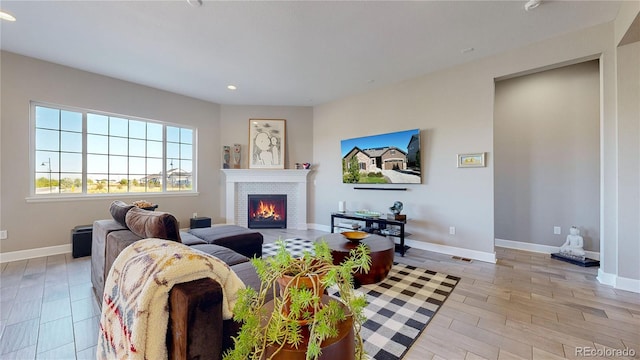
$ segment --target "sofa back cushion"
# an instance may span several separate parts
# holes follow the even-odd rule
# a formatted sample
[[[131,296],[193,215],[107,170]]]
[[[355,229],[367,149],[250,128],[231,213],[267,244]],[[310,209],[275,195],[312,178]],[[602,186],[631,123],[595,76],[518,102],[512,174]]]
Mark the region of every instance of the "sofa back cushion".
[[[110,212],[114,220],[123,226],[127,227],[125,218],[127,213],[131,208],[136,207],[133,205],[127,204],[120,200],[116,200],[111,203],[110,208]]]
[[[130,231],[142,238],[157,238],[181,242],[179,231],[179,224],[176,218],[171,213],[145,210],[133,207],[126,213],[125,222]]]

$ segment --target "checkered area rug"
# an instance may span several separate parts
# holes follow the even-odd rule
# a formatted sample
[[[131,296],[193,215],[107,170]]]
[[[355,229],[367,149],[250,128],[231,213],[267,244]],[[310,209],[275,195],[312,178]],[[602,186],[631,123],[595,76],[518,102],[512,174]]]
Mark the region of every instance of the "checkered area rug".
[[[368,303],[364,314],[368,320],[362,325],[361,334],[364,341],[364,348],[369,357],[376,360],[394,360],[402,358],[455,287],[461,278],[407,265],[394,263],[387,278],[380,283],[360,286],[357,291],[365,295]],[[313,248],[313,241],[298,239],[289,239],[284,241],[294,256],[299,256],[302,252]],[[263,256],[268,256],[273,254],[276,248],[273,244],[264,244],[263,249]],[[337,292],[329,289],[330,295],[338,296]]]
[[[301,257],[305,250],[313,253],[314,248],[313,241],[296,238],[284,240],[286,247],[287,251],[292,254],[293,257]],[[262,257],[267,257],[275,255],[277,252],[278,246],[274,243],[268,243],[263,245],[262,250]]]

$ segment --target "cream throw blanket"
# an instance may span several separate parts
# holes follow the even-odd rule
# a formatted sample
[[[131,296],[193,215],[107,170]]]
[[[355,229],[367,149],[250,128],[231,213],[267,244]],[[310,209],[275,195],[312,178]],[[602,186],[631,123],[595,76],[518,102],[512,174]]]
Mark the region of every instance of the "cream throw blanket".
[[[221,260],[177,242],[158,239],[144,239],[136,242],[124,249],[118,256],[109,272],[105,283],[100,324],[100,331],[97,348],[97,359],[154,359],[167,359],[166,334],[168,323],[168,295],[174,284],[188,282],[195,279],[212,278],[221,285],[223,292],[222,310],[224,319],[232,318],[238,290],[244,288],[244,284],[232,270]]]

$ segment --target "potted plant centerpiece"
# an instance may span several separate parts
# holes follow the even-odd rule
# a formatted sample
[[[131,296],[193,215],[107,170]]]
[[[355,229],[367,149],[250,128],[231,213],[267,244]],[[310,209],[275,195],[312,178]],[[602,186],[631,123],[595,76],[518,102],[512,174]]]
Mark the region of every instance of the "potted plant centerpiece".
[[[363,313],[366,302],[365,296],[355,295],[353,284],[353,273],[357,271],[368,272],[371,264],[370,249],[363,244],[359,244],[341,264],[334,265],[328,244],[322,241],[314,243],[314,253],[306,252],[299,258],[295,258],[288,252],[284,241],[277,240],[278,249],[275,256],[264,258],[255,258],[251,260],[261,281],[260,291],[248,287],[240,292],[234,310],[234,320],[242,324],[238,334],[234,339],[234,347],[224,354],[224,360],[269,359],[276,359],[278,353],[285,345],[297,348],[303,343],[303,338],[309,337],[306,352],[306,360],[317,360],[321,353],[321,345],[324,340],[338,335],[337,325],[352,316],[355,346],[355,360],[364,359],[363,343],[360,333],[360,328],[365,319]],[[339,293],[339,298],[323,296],[324,288],[335,287]],[[267,294],[273,294],[273,309],[265,310]]]

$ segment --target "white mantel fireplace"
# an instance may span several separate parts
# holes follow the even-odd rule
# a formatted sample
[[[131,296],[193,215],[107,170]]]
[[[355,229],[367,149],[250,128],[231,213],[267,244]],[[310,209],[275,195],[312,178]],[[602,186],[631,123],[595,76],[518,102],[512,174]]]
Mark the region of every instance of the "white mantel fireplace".
[[[307,230],[307,178],[310,170],[300,169],[286,169],[282,170],[262,169],[221,169],[225,176],[225,195],[226,223],[248,227],[248,194],[287,194],[287,228]]]

